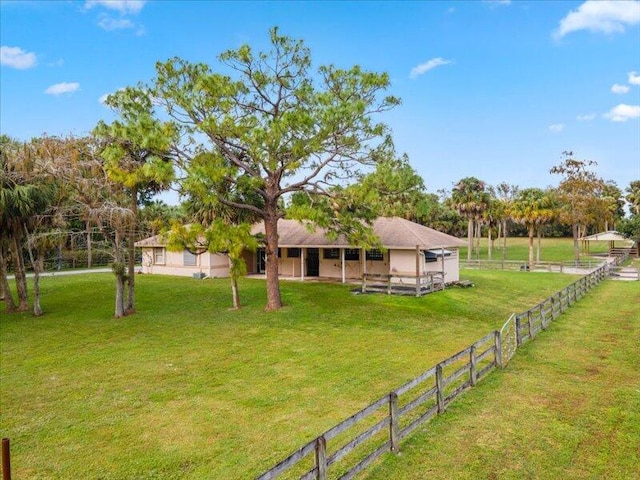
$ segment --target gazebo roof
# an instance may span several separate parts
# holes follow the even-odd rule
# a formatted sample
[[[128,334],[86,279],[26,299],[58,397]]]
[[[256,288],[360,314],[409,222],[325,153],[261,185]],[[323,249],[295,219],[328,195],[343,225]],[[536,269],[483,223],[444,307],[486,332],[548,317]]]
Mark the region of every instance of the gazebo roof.
[[[623,235],[616,231],[607,231],[605,232],[597,233],[592,235],[580,238],[581,240],[594,241],[631,241]]]

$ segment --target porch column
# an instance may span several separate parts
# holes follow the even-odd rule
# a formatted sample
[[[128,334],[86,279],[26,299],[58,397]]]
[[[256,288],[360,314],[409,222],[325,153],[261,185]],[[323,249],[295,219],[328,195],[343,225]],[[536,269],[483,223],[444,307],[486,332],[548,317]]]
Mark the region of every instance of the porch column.
[[[341,260],[341,261],[342,283],[346,283],[346,271],[345,252],[345,248],[341,248],[340,250]]]
[[[441,251],[442,257],[442,282],[443,282],[442,287],[443,291],[445,288],[445,279],[446,275],[445,270],[445,250],[443,246]]]
[[[301,280],[304,281],[304,263],[306,248],[302,248],[301,246],[300,250],[301,268]]]

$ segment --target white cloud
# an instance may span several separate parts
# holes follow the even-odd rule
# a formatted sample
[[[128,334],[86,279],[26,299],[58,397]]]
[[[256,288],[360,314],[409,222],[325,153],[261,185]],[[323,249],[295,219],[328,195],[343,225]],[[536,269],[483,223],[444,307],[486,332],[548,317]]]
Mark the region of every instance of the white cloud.
[[[596,118],[596,114],[592,113],[588,114],[585,114],[579,115],[576,117],[578,121],[590,121],[595,119]]]
[[[640,85],[640,75],[639,75],[634,71],[628,73],[628,83],[632,84],[633,85]]]
[[[565,125],[561,123],[557,123],[559,124],[553,124],[548,127],[549,131],[553,132],[554,133],[559,133],[563,131],[565,127]]]
[[[615,107],[602,116],[614,122],[625,122],[628,120],[636,118],[640,118],[640,105],[634,105],[620,104]]]
[[[563,37],[569,33],[581,30],[588,30],[592,32],[599,32],[607,34],[624,32],[626,26],[634,25],[640,23],[640,1],[634,0],[624,1],[606,0],[587,0],[575,10],[570,11],[560,22],[560,25],[554,33],[554,37],[558,39]]]
[[[511,0],[483,0],[483,3],[489,4],[492,6],[508,5],[511,4]]]
[[[117,11],[122,14],[136,14],[140,12],[146,3],[146,0],[87,0],[85,3],[85,8],[89,9],[98,6]]]
[[[128,19],[123,18],[115,19],[107,15],[103,15],[98,22],[98,26],[104,30],[109,31],[123,29],[131,29],[135,27],[134,23]]]
[[[611,92],[613,93],[620,94],[625,94],[629,92],[629,87],[625,85],[614,84],[611,88]]]
[[[413,68],[410,73],[410,78],[414,78],[427,72],[435,68],[452,63],[452,61],[439,57],[432,59]]]
[[[37,64],[37,58],[35,53],[25,51],[18,47],[0,46],[0,64],[17,69],[27,69],[33,67]]]
[[[80,84],[76,82],[66,83],[68,82],[63,82],[56,84],[52,85],[45,90],[46,94],[54,95],[71,94],[80,89]]]

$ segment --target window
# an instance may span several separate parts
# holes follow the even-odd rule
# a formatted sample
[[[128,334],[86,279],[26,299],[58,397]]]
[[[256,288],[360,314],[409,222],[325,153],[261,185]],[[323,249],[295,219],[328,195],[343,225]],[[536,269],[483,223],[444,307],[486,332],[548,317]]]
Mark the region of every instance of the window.
[[[323,258],[326,259],[339,259],[340,257],[340,252],[338,248],[327,248],[323,249]]]
[[[301,254],[301,249],[299,248],[288,248],[287,251],[287,257],[290,258],[299,258]]]
[[[165,249],[161,247],[154,247],[153,250],[153,263],[156,264],[165,264],[164,251]]]
[[[196,266],[197,264],[197,259],[195,254],[187,250],[185,250],[183,254],[183,265],[186,266]]]
[[[383,258],[383,253],[382,251],[377,249],[372,249],[374,250],[370,250],[366,251],[366,260],[377,261],[383,261],[384,257]]]
[[[360,250],[358,249],[345,249],[345,260],[359,260],[360,258]]]

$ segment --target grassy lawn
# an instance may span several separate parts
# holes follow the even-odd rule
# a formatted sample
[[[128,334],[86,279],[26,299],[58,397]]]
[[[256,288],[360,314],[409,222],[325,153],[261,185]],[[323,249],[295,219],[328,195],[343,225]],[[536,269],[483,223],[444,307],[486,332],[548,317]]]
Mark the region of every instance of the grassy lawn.
[[[541,242],[540,260],[546,262],[566,262],[573,261],[574,257],[573,248],[573,240],[570,238],[543,238]],[[511,238],[507,238],[507,243],[506,260],[526,261],[528,258],[528,238],[516,237]],[[589,251],[590,254],[600,254],[608,252],[608,242],[590,242]],[[492,260],[502,260],[503,256],[502,244],[502,240],[495,241],[492,252]],[[479,259],[488,259],[488,242],[487,238],[481,238]],[[467,255],[467,247],[460,248],[460,259],[466,259]],[[592,258],[585,252],[581,254],[581,260],[588,260]],[[537,245],[537,239],[534,240],[534,258]],[[472,258],[476,258],[474,250]]]
[[[346,285],[282,282],[285,308],[277,312],[265,313],[264,281],[247,279],[240,284],[245,307],[240,311],[229,310],[230,290],[227,280],[198,281],[188,278],[141,276],[137,279],[138,314],[119,320],[112,319],[113,281],[110,274],[42,278],[44,317],[36,318],[26,315],[0,315],[1,435],[12,440],[12,462],[15,479],[96,478],[106,479],[181,478],[250,478],[266,469],[304,443],[397,386],[504,323],[512,311],[522,311],[571,282],[575,277],[546,273],[462,271],[462,277],[475,281],[476,288],[452,289],[420,298],[377,295],[352,295]]]
[[[396,457],[390,455],[363,476],[368,479],[421,479],[425,478],[454,479],[640,479],[640,282],[623,282],[605,281],[531,342],[520,349],[506,370],[492,374],[475,389],[467,393],[442,416],[425,425],[401,446],[401,454]]]

